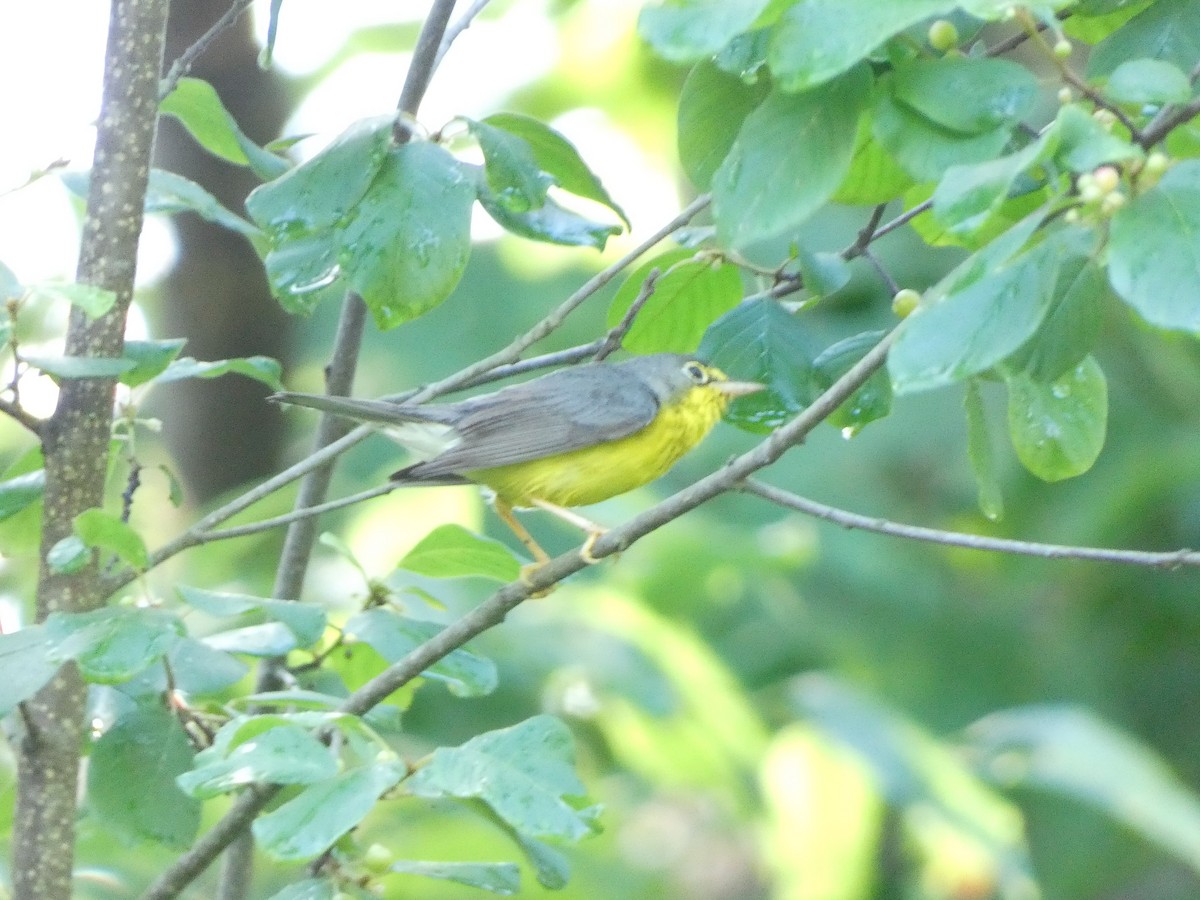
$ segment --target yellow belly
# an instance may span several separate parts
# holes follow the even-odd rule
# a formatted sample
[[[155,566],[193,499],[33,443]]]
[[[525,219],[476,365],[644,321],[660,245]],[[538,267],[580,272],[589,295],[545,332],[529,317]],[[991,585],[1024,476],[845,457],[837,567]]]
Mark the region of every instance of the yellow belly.
[[[715,390],[695,387],[682,402],[661,410],[653,422],[642,430],[624,438],[528,462],[469,472],[468,477],[491,488],[501,501],[511,506],[527,506],[535,499],[565,507],[589,505],[626,492],[656,479],[703,439],[721,417],[726,403],[725,397]]]

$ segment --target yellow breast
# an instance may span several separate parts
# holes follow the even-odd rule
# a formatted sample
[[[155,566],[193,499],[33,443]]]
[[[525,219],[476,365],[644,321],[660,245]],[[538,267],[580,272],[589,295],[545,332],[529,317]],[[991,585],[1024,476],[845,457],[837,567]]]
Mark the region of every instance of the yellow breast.
[[[719,420],[728,402],[727,396],[707,386],[690,389],[680,401],[662,408],[654,420],[643,429],[627,437],[528,462],[469,472],[468,477],[492,489],[500,500],[512,506],[528,506],[533,498],[566,507],[593,504],[636,488],[660,477],[706,436]]]

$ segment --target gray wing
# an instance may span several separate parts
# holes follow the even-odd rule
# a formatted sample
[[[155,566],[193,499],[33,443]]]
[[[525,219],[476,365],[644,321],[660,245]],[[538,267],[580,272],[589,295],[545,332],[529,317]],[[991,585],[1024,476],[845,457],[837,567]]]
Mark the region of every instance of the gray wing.
[[[654,419],[659,406],[657,398],[641,379],[620,366],[591,364],[564,370],[454,405],[458,414],[452,425],[461,437],[458,443],[433,459],[410,467],[409,474],[424,478],[456,474],[472,470],[507,465],[555,455],[625,437],[645,427]]]

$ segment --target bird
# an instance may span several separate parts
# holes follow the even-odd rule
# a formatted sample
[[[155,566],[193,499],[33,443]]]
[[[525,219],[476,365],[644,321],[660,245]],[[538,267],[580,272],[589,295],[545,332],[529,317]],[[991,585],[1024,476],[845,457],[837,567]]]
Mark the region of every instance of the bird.
[[[568,508],[587,506],[630,491],[659,478],[713,429],[733,399],[765,389],[759,382],[731,380],[723,371],[691,355],[659,352],[610,363],[606,360],[560,369],[531,380],[457,402],[420,404],[290,392],[275,393],[269,399],[279,403],[306,407],[381,426],[400,444],[432,455],[393,472],[391,481],[412,486],[477,484],[489,489],[496,513],[534,557],[534,569],[551,559],[513,514],[513,508],[540,508],[583,530],[588,537],[579,552],[586,563],[598,562],[589,551],[605,529]]]

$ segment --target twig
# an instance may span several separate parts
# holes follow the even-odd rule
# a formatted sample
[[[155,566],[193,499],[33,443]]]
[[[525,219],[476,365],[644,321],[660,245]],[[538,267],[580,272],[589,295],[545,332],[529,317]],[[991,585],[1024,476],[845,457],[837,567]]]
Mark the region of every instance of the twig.
[[[928,199],[899,215],[887,223],[881,226],[875,231],[873,239],[877,239],[901,227],[920,215],[932,208],[932,199]]]
[[[860,255],[870,263],[884,282],[889,291],[890,295],[894,296],[900,289],[897,283],[873,252],[868,249],[864,249]]]
[[[226,29],[233,26],[243,13],[247,11],[253,3],[253,0],[234,0],[229,9],[198,39],[178,57],[160,83],[159,94],[160,101],[172,92],[194,63],[208,48],[211,43]]]
[[[619,349],[639,313],[649,299],[653,296],[660,272],[656,266],[648,274],[635,298],[617,325],[609,330],[594,357],[595,361],[600,361]]]
[[[344,508],[376,497],[385,495],[403,486],[395,481],[387,483],[350,495],[320,504],[297,508],[288,513],[239,526],[204,532],[192,546],[253,535]]]
[[[1200,566],[1200,552],[1186,549],[1164,552],[1156,552],[1053,544],[991,537],[936,529],[895,522],[880,518],[867,516],[823,504],[748,478],[740,486],[742,490],[784,507],[825,520],[848,529],[858,529],[891,536],[982,551],[997,552],[1048,559],[1071,559],[1163,568],[1175,568],[1185,566]]]
[[[435,67],[437,54],[455,4],[455,0],[435,0],[418,36],[409,68],[397,105],[398,117],[393,129],[394,140],[398,143],[405,143],[409,137],[405,117],[416,117],[420,103],[426,92]]]
[[[44,421],[30,413],[18,404],[0,398],[0,412],[10,417],[35,435],[40,437],[43,431]]]
[[[476,0],[461,16],[457,21],[447,29],[439,47],[433,65],[435,72],[454,41],[465,31],[488,4],[491,0]]]
[[[1200,96],[1185,104],[1165,106],[1135,138],[1136,142],[1144,149],[1148,150],[1164,138],[1175,128],[1200,115]]]

